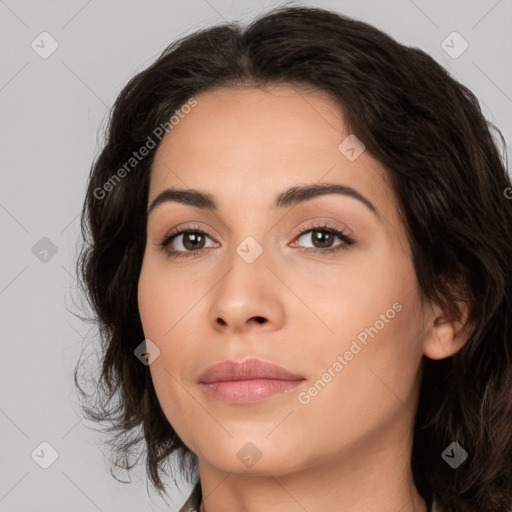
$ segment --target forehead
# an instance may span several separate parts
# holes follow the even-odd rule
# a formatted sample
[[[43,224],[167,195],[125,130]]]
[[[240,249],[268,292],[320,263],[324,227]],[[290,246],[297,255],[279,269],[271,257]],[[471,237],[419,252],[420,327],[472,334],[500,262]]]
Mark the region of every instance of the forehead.
[[[205,158],[205,152],[228,164],[231,159],[239,162],[268,160],[278,163],[285,154],[287,159],[301,159],[313,152],[324,151],[331,145],[336,149],[340,133],[345,131],[341,114],[335,104],[324,93],[310,92],[290,86],[275,86],[264,88],[249,87],[221,88],[200,94],[196,98],[197,104],[164,138],[157,152],[157,156],[170,154],[175,161],[181,161],[183,156],[191,165],[197,159]]]
[[[270,202],[278,191],[293,185],[318,183],[328,181],[356,188],[368,196],[382,195],[387,185],[384,172],[378,162],[365,151],[354,161],[349,160],[339,147],[349,134],[345,126],[341,108],[327,93],[294,86],[281,85],[263,88],[251,87],[220,88],[195,95],[197,104],[175,124],[159,145],[153,165],[148,202],[167,187],[194,188],[210,192],[219,197],[219,202],[232,200],[236,195],[244,200]]]

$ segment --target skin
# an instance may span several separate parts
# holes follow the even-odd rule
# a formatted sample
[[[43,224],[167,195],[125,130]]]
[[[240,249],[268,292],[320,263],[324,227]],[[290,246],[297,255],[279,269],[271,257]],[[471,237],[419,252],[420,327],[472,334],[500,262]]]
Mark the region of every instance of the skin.
[[[205,512],[260,511],[286,512],[427,511],[426,505],[413,484],[410,463],[413,424],[421,378],[422,355],[436,359],[452,356],[469,337],[455,334],[461,324],[450,321],[437,305],[425,302],[420,295],[409,245],[384,168],[366,150],[352,162],[337,148],[349,133],[340,110],[330,97],[320,92],[281,85],[263,89],[252,87],[220,88],[197,95],[197,105],[162,139],[152,167],[148,205],[167,187],[196,189],[213,195],[219,207],[216,213],[176,202],[164,202],[150,212],[147,225],[147,243],[139,283],[139,307],[145,334],[161,351],[149,369],[165,416],[186,445],[199,457]],[[256,357],[281,366],[306,378],[293,393],[282,393],[253,404],[231,405],[206,397],[196,380],[202,371],[218,361]],[[375,324],[397,302],[403,308],[306,404],[298,402],[299,393],[307,391],[346,350],[364,329]],[[283,209],[270,208],[278,194],[291,186],[330,183],[352,187],[374,205],[377,214],[354,197],[327,194]],[[189,257],[170,259],[158,243],[180,225],[206,233],[204,247]],[[307,234],[299,234],[325,221],[349,233],[357,242],[343,250],[328,254]],[[264,250],[254,262],[248,264],[236,251],[237,246],[250,235]],[[255,445],[262,458],[249,468],[236,455],[248,443]],[[193,252],[178,235],[167,249]],[[340,238],[333,238],[331,247],[343,245]]]

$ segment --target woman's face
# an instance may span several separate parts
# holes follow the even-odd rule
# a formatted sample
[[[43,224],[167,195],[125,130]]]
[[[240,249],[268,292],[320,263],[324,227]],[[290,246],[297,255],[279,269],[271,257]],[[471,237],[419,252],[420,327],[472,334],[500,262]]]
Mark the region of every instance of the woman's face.
[[[199,458],[202,466],[228,472],[282,475],[331,461],[351,460],[354,466],[411,442],[426,329],[426,324],[410,251],[397,210],[395,196],[386,181],[383,167],[346,131],[340,109],[324,94],[277,85],[271,88],[223,88],[197,95],[197,103],[164,138],[156,153],[151,176],[148,207],[160,196],[148,217],[147,240],[138,291],[139,308],[145,335],[161,351],[149,368],[163,412],[183,441]],[[213,372],[207,380],[203,374],[211,365],[226,361],[240,362],[252,358],[279,366],[295,376],[283,380],[281,374],[263,374],[250,365],[241,368],[255,373],[231,375]],[[192,190],[208,196],[208,200],[181,194],[160,195],[167,190]],[[167,237],[167,247],[158,245]]]

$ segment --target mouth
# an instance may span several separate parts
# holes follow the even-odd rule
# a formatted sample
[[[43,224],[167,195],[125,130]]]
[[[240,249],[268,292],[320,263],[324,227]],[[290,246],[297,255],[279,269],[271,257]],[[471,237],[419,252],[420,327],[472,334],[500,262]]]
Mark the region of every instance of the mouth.
[[[199,377],[198,382],[203,392],[212,399],[231,404],[244,404],[258,402],[277,394],[290,393],[306,380],[303,376],[292,373],[282,367],[253,358],[239,362],[235,361],[225,361],[211,366]]]

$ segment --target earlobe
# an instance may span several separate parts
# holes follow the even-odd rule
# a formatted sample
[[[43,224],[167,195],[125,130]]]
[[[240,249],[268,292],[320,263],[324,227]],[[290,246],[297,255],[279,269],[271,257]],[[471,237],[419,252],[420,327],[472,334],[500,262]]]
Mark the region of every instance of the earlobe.
[[[428,326],[424,342],[424,355],[435,360],[443,359],[453,355],[464,346],[472,334],[474,327],[473,323],[468,324],[469,316],[469,304],[461,303],[459,307],[463,317],[459,321],[449,319],[437,305],[433,307],[433,314],[431,322]]]

